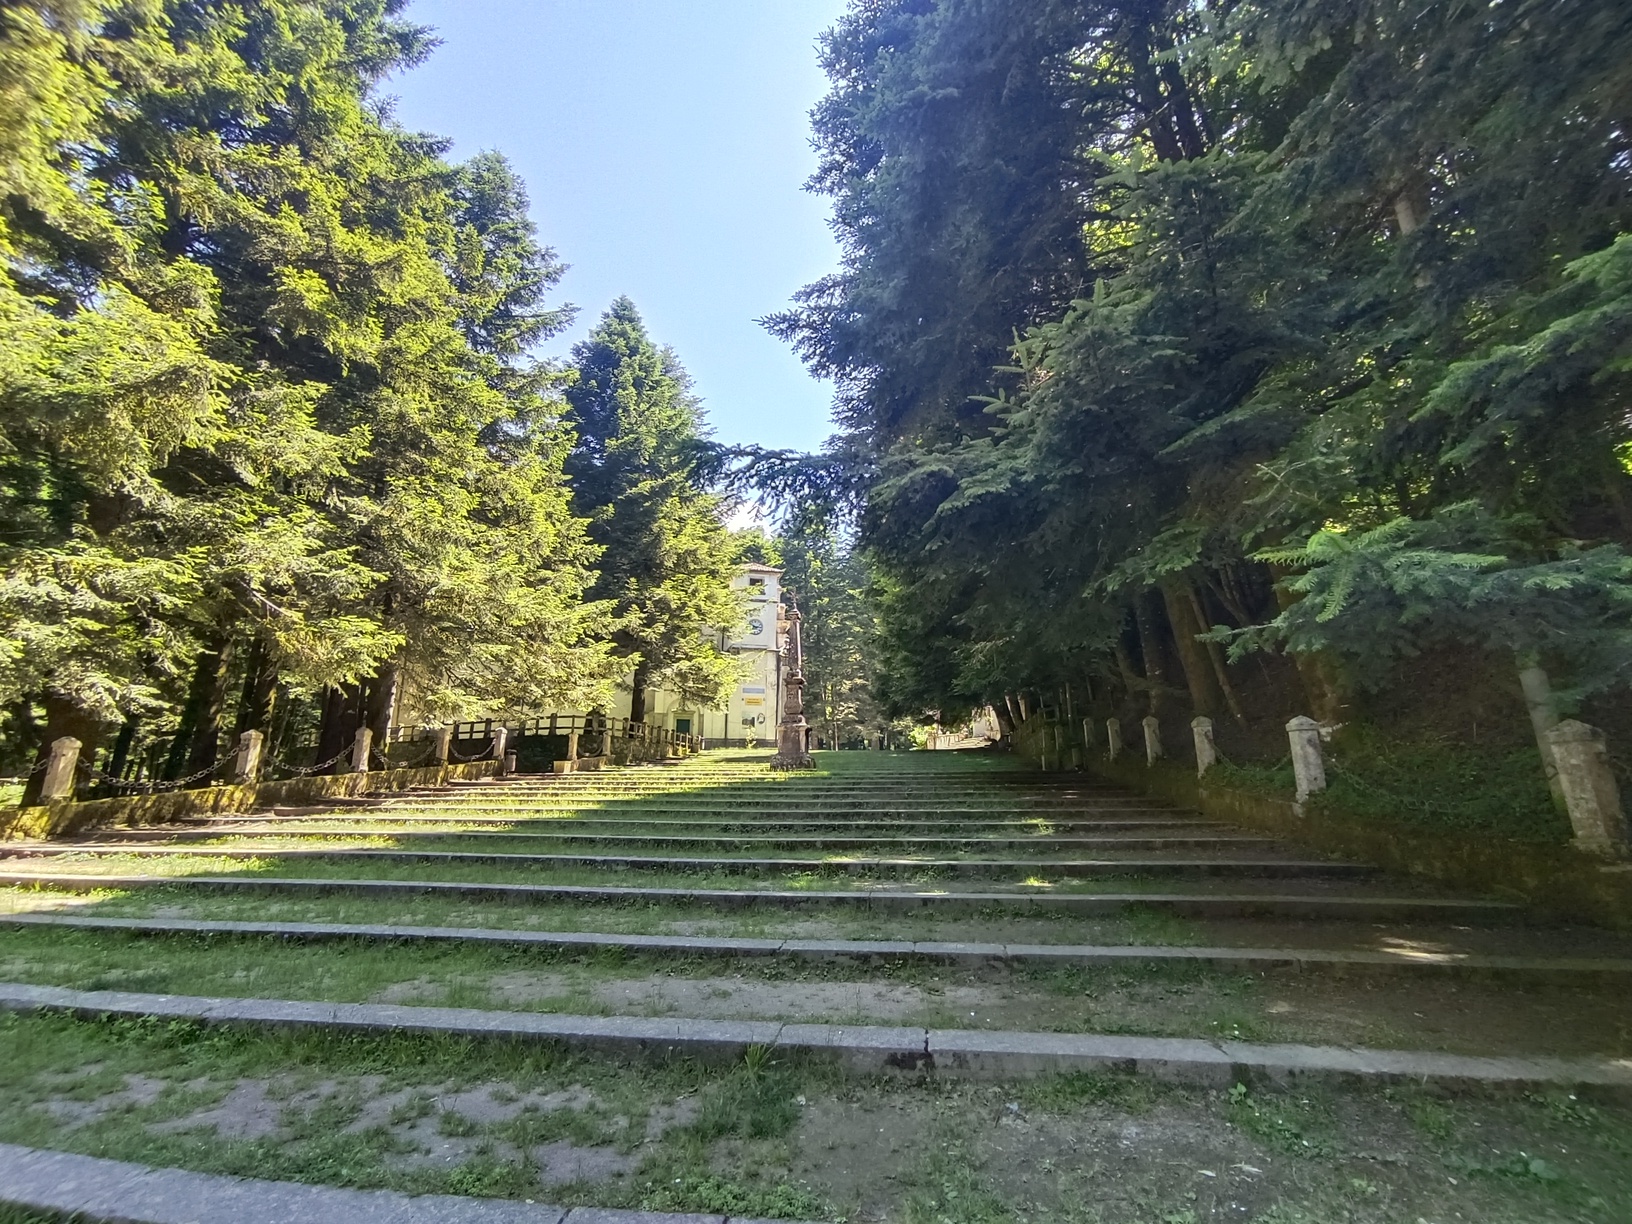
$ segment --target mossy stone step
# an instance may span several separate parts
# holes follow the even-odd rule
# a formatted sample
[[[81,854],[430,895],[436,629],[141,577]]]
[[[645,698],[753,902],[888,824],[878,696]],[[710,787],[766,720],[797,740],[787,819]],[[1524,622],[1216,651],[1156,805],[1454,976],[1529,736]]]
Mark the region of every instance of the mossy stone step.
[[[850,1072],[875,1075],[897,1072],[1003,1078],[1107,1070],[1156,1075],[1219,1087],[1256,1082],[1378,1082],[1464,1088],[1473,1086],[1590,1088],[1606,1094],[1632,1097],[1632,1065],[1613,1059],[1485,1058],[1419,1052],[1166,1038],[731,1021],[584,1016],[376,1004],[346,1004],[94,991],[0,983],[0,1009],[23,1013],[66,1013],[86,1017],[138,1017],[212,1024],[360,1032],[440,1033],[484,1039],[544,1042],[629,1057],[668,1059],[686,1057],[720,1066],[740,1062],[754,1046],[829,1058]]]
[[[0,886],[40,887],[72,892],[163,888],[255,894],[318,895],[347,894],[380,897],[430,896],[534,905],[556,902],[685,905],[721,910],[754,908],[797,909],[842,906],[884,912],[1054,912],[1079,915],[1108,915],[1134,908],[1200,918],[1258,917],[1479,924],[1522,920],[1525,911],[1509,903],[1475,900],[1357,895],[1303,895],[1279,893],[1124,893],[986,892],[943,890],[734,890],[691,888],[524,884],[382,879],[340,879],[250,876],[151,876],[124,874],[24,873],[0,872]]]
[[[270,844],[291,839],[387,837],[394,841],[434,840],[452,843],[511,840],[597,846],[632,845],[705,848],[753,847],[831,850],[908,847],[978,850],[1088,848],[1130,850],[1209,848],[1235,849],[1278,844],[1273,838],[1223,832],[1203,832],[1191,834],[1073,836],[1041,833],[1032,836],[896,835],[791,834],[775,835],[760,833],[725,836],[715,831],[684,834],[623,830],[596,832],[566,831],[443,831],[419,829],[393,832],[356,825],[293,829],[192,829],[169,832],[144,831],[112,841],[68,842],[48,848],[52,851],[126,850],[154,838],[180,843],[229,838]],[[45,852],[46,847],[0,846],[0,858]]]
[[[777,938],[747,938],[348,923],[216,921],[173,918],[106,918],[48,914],[0,915],[0,925],[106,932],[155,937],[200,935],[319,943],[341,941],[499,945],[564,951],[614,951],[626,953],[733,958],[783,958],[821,962],[967,964],[1006,962],[1054,966],[1109,967],[1156,963],[1201,965],[1214,969],[1320,971],[1342,975],[1496,977],[1579,984],[1583,980],[1599,979],[1624,985],[1632,976],[1632,959],[1597,957],[1544,958],[1399,949],[1391,952],[1350,949],[1048,944]]]
[[[1359,878],[1375,873],[1362,865],[1320,860],[1274,859],[1099,859],[1093,860],[816,857],[808,858],[638,856],[634,855],[536,854],[496,852],[313,847],[307,848],[120,846],[55,845],[14,850],[12,858],[43,859],[74,855],[260,860],[466,864],[545,868],[584,867],[623,870],[690,872],[778,873],[812,871],[858,874],[896,874],[928,871],[946,875],[981,876],[1012,873],[1077,878],[1100,876],[1219,876]]]

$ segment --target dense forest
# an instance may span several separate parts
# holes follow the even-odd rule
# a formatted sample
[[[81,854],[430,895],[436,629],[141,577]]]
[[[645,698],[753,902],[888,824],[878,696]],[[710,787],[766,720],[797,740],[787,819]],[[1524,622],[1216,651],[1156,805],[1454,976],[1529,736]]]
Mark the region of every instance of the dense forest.
[[[839,388],[840,437],[806,469],[810,487],[855,509],[880,623],[878,697],[893,714],[993,706],[1007,720],[1040,707],[1079,715],[1158,714],[1181,746],[1192,714],[1216,716],[1227,757],[1272,768],[1293,712],[1351,728],[1351,748],[1379,729],[1466,754],[1446,768],[1496,779],[1518,759],[1517,805],[1549,806],[1525,702],[1541,725],[1573,711],[1611,715],[1632,676],[1632,397],[1632,10],[1617,0],[1404,3],[1399,0],[858,0],[822,44],[831,91],[813,115],[820,165],[811,187],[832,199],[844,265],[768,323]]]
[[[566,364],[537,360],[536,346],[570,324],[572,309],[546,303],[564,268],[533,230],[524,185],[498,153],[452,162],[445,141],[397,125],[382,84],[432,51],[430,34],[400,19],[403,0],[25,0],[0,6],[0,710],[0,769],[27,774],[53,739],[72,733],[111,776],[145,753],[153,778],[206,779],[242,729],[271,731],[274,753],[297,743],[331,759],[367,724],[379,745],[405,690],[422,718],[600,705],[633,666],[643,681],[717,699],[733,675],[706,628],[735,618],[728,587],[736,546],[723,525],[700,408],[676,356],[652,342],[632,304],[620,301]]]

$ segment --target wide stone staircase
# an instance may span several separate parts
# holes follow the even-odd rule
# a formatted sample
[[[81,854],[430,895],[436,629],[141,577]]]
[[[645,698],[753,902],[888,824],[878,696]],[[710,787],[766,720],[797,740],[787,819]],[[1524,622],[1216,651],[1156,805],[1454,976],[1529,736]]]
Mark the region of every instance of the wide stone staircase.
[[[1535,925],[1520,908],[1489,898],[1454,896],[1222,825],[1078,774],[1038,773],[992,752],[822,754],[815,774],[772,774],[766,752],[714,752],[680,763],[574,775],[518,777],[158,828],[108,830],[66,842],[4,844],[0,876],[0,1008],[17,1015],[321,1036],[415,1034],[643,1066],[766,1067],[798,1059],[836,1074],[1010,1082],[1039,1076],[1129,1074],[1241,1093],[1276,1084],[1468,1086],[1632,1095],[1632,944],[1616,933]],[[396,1138],[462,1169],[473,1151],[457,1134],[428,1135],[399,1120],[406,1096],[375,1119]],[[52,1104],[46,1144],[73,1146],[70,1107]],[[555,1169],[541,1183],[595,1186],[594,1169]],[[490,1137],[488,1150],[513,1159],[526,1145]]]

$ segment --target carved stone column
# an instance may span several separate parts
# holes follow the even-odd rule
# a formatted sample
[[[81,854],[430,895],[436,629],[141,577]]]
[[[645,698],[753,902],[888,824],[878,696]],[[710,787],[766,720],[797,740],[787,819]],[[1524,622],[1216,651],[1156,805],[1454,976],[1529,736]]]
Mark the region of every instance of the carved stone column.
[[[792,770],[815,769],[815,764],[806,747],[808,727],[804,716],[803,691],[805,683],[802,668],[801,616],[790,594],[790,607],[787,615],[790,670],[784,682],[786,693],[778,739],[778,752],[771,762],[774,770]]]

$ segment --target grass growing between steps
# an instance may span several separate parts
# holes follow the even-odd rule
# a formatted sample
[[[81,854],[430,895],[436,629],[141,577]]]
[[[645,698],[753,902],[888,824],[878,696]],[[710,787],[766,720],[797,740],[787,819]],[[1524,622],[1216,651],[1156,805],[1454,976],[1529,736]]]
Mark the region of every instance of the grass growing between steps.
[[[1044,863],[973,878],[931,868],[875,870],[863,865],[835,870],[728,871],[705,867],[668,870],[614,866],[552,867],[454,862],[405,863],[382,860],[282,858],[270,853],[255,857],[98,855],[72,854],[34,860],[7,860],[0,869],[17,875],[134,876],[151,878],[224,877],[344,881],[366,879],[387,881],[682,889],[735,892],[796,891],[814,894],[880,889],[962,892],[1010,892],[1067,895],[1185,891],[1242,892],[1265,891],[1306,893],[1365,889],[1365,879],[1268,878],[1228,873],[1144,875],[1134,865],[1108,867],[1104,874],[1077,879],[1049,873]],[[1423,887],[1406,881],[1390,883],[1390,895],[1427,894]]]
[[[1043,912],[1020,917],[997,910],[945,916],[880,915],[844,908],[794,916],[756,909],[724,914],[708,906],[683,904],[552,903],[542,906],[473,903],[430,896],[398,900],[348,896],[245,896],[160,886],[152,888],[74,893],[31,888],[0,888],[0,913],[52,912],[115,917],[183,917],[203,920],[323,922],[759,938],[794,938],[1098,944],[1194,944],[1200,941],[1194,922],[1156,909],[1134,906],[1114,915],[1085,917]]]
[[[420,1037],[252,1033],[187,1025],[0,1017],[0,1092],[12,1107],[0,1115],[0,1140],[180,1168],[322,1184],[782,1218],[905,1221],[909,1224],[1189,1224],[1228,1219],[1264,1224],[1392,1224],[1460,1219],[1488,1224],[1617,1224],[1632,1217],[1632,1109],[1553,1094],[1440,1096],[1409,1090],[1203,1090],[1110,1075],[1080,1075],[1012,1084],[981,1084],[917,1077],[865,1080],[761,1049],[737,1067],[708,1070],[683,1062],[631,1065],[543,1048]]]
[[[1298,1042],[1493,1054],[1632,1055],[1632,996],[1625,987],[1542,988],[1426,979],[1352,980],[1292,972],[1251,974],[1179,962],[1120,967],[950,966],[883,960],[860,964],[761,958],[734,959],[458,945],[422,945],[351,941],[305,945],[257,937],[181,935],[153,938],[117,932],[0,928],[0,980],[80,989],[337,1002],[371,1002],[576,1015],[662,1016],[1183,1037],[1258,1042]]]
[[[544,872],[613,871],[655,876],[700,873],[741,881],[741,872],[770,873],[758,864],[768,859],[780,865],[783,878],[844,881],[856,878],[1022,880],[1034,875],[1057,887],[1071,881],[1069,864],[1079,861],[1110,865],[1122,860],[1278,860],[1299,857],[1257,841],[1239,845],[1224,841],[1174,846],[1037,845],[1009,844],[992,847],[966,847],[955,842],[831,850],[793,844],[749,844],[730,839],[707,845],[643,844],[633,840],[588,845],[548,840],[538,843],[336,836],[307,838],[237,839],[210,844],[86,850],[71,848],[19,853],[2,860],[7,870],[114,870],[154,874],[210,874],[242,869],[247,863],[282,875],[318,863],[358,873],[405,866],[442,873],[486,867],[525,882]],[[412,860],[397,855],[508,855],[525,857],[486,863],[479,857]],[[546,855],[610,860],[589,867],[529,859]],[[708,866],[665,868],[673,859],[707,859]],[[1114,866],[1094,869],[1114,875]]]
[[[56,1214],[45,1215],[0,1203],[0,1224],[79,1224],[78,1217],[67,1217]]]

